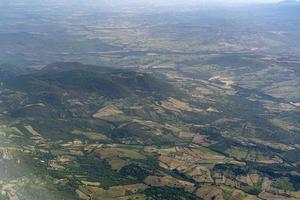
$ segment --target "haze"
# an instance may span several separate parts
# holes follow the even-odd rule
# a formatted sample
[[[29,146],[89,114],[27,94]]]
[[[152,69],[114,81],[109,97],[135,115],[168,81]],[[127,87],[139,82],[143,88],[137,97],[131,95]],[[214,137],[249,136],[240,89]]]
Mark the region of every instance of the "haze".
[[[300,3],[294,0],[264,0],[0,0],[0,200],[237,200],[300,200]]]
[[[15,0],[11,1],[5,0],[1,0],[0,4],[10,4],[17,3],[29,5],[32,4],[39,4],[58,3],[62,5],[78,4],[91,5],[132,5],[130,4],[139,5],[143,4],[152,5],[157,5],[161,6],[172,5],[228,5],[251,4],[255,4],[259,3],[263,4],[270,3],[276,3],[281,1],[279,0],[155,0],[151,1],[143,0],[60,0],[62,1],[54,0],[49,0],[45,1],[41,0],[33,0],[25,1]]]

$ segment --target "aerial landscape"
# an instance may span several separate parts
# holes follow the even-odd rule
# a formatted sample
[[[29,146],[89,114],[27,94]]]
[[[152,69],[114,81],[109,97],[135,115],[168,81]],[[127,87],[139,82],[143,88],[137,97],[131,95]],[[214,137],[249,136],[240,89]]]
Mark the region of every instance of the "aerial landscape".
[[[246,2],[242,0],[183,1],[159,0],[150,1],[142,0],[0,0],[0,200],[300,200],[300,2],[292,0]]]

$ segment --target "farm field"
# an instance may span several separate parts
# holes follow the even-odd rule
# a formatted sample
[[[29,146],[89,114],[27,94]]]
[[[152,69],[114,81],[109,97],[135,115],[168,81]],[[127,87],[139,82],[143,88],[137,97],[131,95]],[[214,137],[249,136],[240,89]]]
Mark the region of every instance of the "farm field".
[[[171,6],[140,4],[134,1],[130,3],[100,4],[90,1],[65,4],[56,0],[42,2],[35,0],[25,3],[19,0],[0,3],[0,186],[0,200],[52,200],[56,199],[73,200],[235,200],[300,200],[300,69],[299,4],[288,2],[237,7],[207,7]]]

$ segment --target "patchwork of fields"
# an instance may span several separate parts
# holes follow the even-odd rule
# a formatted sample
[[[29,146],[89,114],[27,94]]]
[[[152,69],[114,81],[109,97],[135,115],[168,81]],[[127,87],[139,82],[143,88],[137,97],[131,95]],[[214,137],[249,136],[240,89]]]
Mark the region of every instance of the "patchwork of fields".
[[[103,5],[94,7],[69,5],[68,10],[54,0],[45,5],[39,4],[27,5],[21,2],[0,5],[0,79],[0,200],[52,200],[56,199],[73,200],[176,200],[274,200],[300,200],[300,99],[299,14],[294,7],[269,6],[253,7],[255,16],[245,8],[177,8],[177,12],[169,8],[117,6],[109,9]]]

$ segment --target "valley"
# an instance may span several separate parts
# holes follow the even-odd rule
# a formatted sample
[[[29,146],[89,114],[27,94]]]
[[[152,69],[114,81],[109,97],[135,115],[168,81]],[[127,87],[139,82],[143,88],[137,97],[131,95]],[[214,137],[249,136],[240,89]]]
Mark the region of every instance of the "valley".
[[[17,0],[9,4],[0,4],[0,113],[0,200],[52,200],[56,199],[73,200],[199,200],[300,200],[300,126],[299,31],[299,14],[294,6],[277,4],[254,6],[255,15],[245,8],[201,8],[147,7],[116,5],[107,9],[107,5],[71,4],[66,8],[54,0],[44,4],[36,2],[30,6]]]

